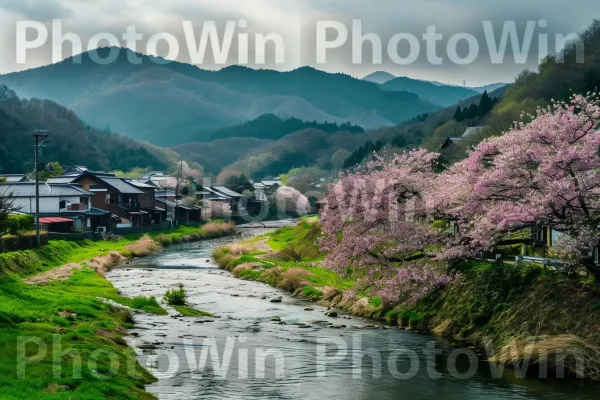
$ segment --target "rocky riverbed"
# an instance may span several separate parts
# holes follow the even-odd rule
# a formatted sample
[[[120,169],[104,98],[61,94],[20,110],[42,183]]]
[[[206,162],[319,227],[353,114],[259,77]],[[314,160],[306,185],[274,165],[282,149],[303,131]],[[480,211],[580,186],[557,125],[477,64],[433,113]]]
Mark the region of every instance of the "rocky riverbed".
[[[109,272],[108,277],[124,296],[154,296],[160,300],[167,290],[182,282],[187,290],[189,306],[212,313],[215,317],[185,318],[169,307],[169,317],[135,313],[136,328],[127,339],[138,354],[141,364],[153,372],[160,380],[146,389],[161,399],[319,399],[333,397],[347,399],[379,398],[444,399],[593,399],[596,391],[578,388],[576,383],[550,385],[542,382],[511,379],[505,376],[493,379],[488,364],[469,357],[468,348],[462,355],[455,352],[455,348],[430,336],[387,327],[294,298],[279,290],[260,283],[239,280],[217,267],[210,257],[213,249],[240,237],[213,240],[172,246],[162,252],[138,259]],[[242,229],[244,237],[264,233],[264,228]]]

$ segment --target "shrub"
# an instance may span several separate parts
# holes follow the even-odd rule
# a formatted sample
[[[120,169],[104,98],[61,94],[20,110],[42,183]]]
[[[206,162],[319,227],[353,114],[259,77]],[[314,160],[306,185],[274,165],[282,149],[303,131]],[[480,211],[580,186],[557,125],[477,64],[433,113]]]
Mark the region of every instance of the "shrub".
[[[10,214],[7,218],[4,224],[6,228],[11,235],[16,235],[20,231],[26,230],[30,230],[34,229],[34,219],[33,215],[28,214],[22,215]]]
[[[178,289],[172,289],[167,290],[166,295],[165,293],[164,299],[169,305],[174,306],[182,306],[186,304],[187,296],[183,284],[179,282]]]
[[[380,297],[376,296],[369,298],[369,304],[374,307],[377,308],[381,306],[382,304],[382,300]]]
[[[168,246],[172,244],[173,244],[173,240],[171,236],[166,234],[161,234],[156,236],[155,240],[159,243],[164,246]]]
[[[399,310],[395,309],[388,311],[385,316],[386,320],[389,324],[394,325],[398,324],[398,322],[400,315],[401,314]]]

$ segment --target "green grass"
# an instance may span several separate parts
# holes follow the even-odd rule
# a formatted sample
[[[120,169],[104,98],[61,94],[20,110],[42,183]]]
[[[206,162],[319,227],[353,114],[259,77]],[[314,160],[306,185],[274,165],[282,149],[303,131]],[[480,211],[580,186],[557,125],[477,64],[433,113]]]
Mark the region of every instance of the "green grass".
[[[123,399],[155,399],[143,387],[156,379],[138,364],[136,355],[123,339],[126,330],[133,327],[134,317],[130,310],[113,306],[100,299],[108,299],[131,308],[160,315],[168,314],[154,298],[138,297],[133,299],[122,296],[108,281],[86,265],[83,261],[115,251],[129,257],[134,255],[125,248],[143,235],[131,235],[118,241],[82,242],[52,241],[44,248],[0,254],[0,383],[2,399]],[[24,283],[23,278],[69,263],[81,263],[84,268],[74,271],[69,280],[52,282],[43,286],[32,286]],[[151,233],[152,238],[160,237],[170,240],[168,244],[213,237],[214,233],[204,231],[196,227],[181,227],[175,230]],[[200,311],[186,308],[181,314],[205,315]],[[24,379],[18,378],[17,364],[24,366]],[[32,338],[30,343],[19,344],[19,337]],[[54,373],[54,361],[62,363],[62,368]],[[37,357],[39,347],[46,347],[46,352]],[[113,373],[104,377],[112,368]]]
[[[155,297],[136,297],[130,300],[129,305],[131,308],[140,310],[144,311],[148,313],[159,315],[168,315],[167,311],[160,306],[157,301]]]
[[[116,301],[123,299],[107,280],[87,268],[75,271],[69,280],[42,286],[30,286],[17,279],[5,279],[0,285],[0,340],[1,346],[0,361],[0,385],[3,389],[1,398],[28,399],[46,398],[51,399],[103,399],[108,398],[131,399],[149,399],[154,397],[142,390],[144,385],[153,382],[154,378],[137,363],[135,353],[126,346],[122,338],[122,328],[131,328],[131,314],[101,301],[98,297],[110,298]],[[33,343],[19,347],[18,337],[31,337],[47,346],[46,355],[35,360],[39,345]],[[59,356],[73,350],[81,359],[81,376],[73,376],[76,357]],[[111,378],[98,377],[98,373],[107,373],[110,369],[109,357],[118,360],[119,367]],[[16,361],[19,354],[24,355],[24,379],[18,379]],[[57,376],[53,376],[53,359],[62,360],[62,367]],[[131,377],[126,370],[129,363],[134,373]],[[53,340],[60,340],[61,349],[54,345]],[[97,366],[88,363],[94,358],[98,359]],[[105,353],[101,354],[92,355],[100,348]]]
[[[311,286],[306,286],[301,290],[303,290],[303,294],[306,298],[319,299],[323,296],[323,292]]]
[[[173,308],[178,312],[185,317],[214,317],[214,315],[210,313],[204,311],[198,310],[188,306],[179,306],[173,306]]]

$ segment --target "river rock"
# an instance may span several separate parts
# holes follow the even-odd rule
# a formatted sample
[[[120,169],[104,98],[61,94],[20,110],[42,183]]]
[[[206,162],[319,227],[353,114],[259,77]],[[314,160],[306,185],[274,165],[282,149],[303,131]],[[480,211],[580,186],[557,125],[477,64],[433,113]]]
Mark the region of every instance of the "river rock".
[[[282,302],[282,298],[280,297],[276,298],[274,298],[269,301],[272,303],[280,303]]]
[[[270,321],[275,322],[281,322],[281,318],[279,317],[274,317],[270,319]]]
[[[303,310],[305,311],[314,311],[314,308],[308,307]]]
[[[325,313],[325,315],[331,318],[336,318],[338,317],[338,313],[335,311],[329,311]]]

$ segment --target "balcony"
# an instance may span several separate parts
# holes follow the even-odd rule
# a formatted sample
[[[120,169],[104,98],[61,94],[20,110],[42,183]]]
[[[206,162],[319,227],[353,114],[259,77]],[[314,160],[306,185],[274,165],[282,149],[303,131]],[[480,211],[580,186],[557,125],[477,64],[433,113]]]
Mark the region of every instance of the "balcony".
[[[132,211],[140,210],[140,203],[138,202],[120,202],[119,201],[118,206],[127,210]]]
[[[88,204],[78,203],[76,204],[68,204],[67,207],[67,211],[87,211],[88,209]]]

